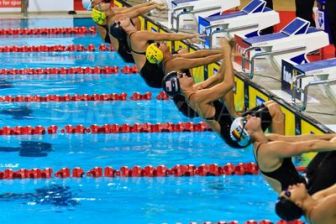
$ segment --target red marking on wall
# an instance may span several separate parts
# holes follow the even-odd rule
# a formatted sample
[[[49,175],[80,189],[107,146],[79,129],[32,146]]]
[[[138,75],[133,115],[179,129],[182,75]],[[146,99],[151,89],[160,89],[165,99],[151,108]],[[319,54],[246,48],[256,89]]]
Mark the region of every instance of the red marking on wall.
[[[0,0],[0,8],[21,8],[21,0]]]

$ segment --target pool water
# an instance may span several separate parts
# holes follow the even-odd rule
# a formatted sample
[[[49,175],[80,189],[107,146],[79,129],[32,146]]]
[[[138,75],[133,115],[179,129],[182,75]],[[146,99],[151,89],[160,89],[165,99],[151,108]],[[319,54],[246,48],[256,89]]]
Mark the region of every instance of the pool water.
[[[236,220],[242,223],[250,219],[261,220],[268,219],[274,222],[278,220],[273,211],[276,196],[259,175],[232,176],[133,178],[93,178],[89,177],[60,179],[55,177],[48,179],[0,180],[1,185],[0,196],[0,223],[152,223],[183,223],[226,220]],[[122,166],[156,166],[163,164],[170,168],[177,164],[192,164],[196,165],[216,163],[222,165],[227,163],[252,162],[253,158],[250,148],[245,150],[236,150],[229,147],[213,132],[181,132],[179,133],[135,133],[113,134],[75,134],[0,136],[1,171],[7,168],[15,170],[22,168],[42,168],[51,167],[55,171],[64,167],[74,168],[78,166],[87,171],[96,166],[111,166],[118,169]],[[122,124],[170,122],[176,123],[190,121],[178,112],[172,102],[156,100],[154,96],[150,101],[78,102],[48,102],[16,103],[0,102],[0,126],[57,125],[62,127],[68,124],[89,126],[93,124],[102,125],[108,123]],[[120,93],[125,92],[129,95],[135,92],[143,93],[149,91],[155,96],[159,94],[160,90],[147,87],[139,75],[126,75],[121,73],[114,75],[38,75],[0,76],[0,81],[7,83],[0,91],[1,96],[11,95],[84,94]],[[122,66],[126,65],[115,52],[98,52],[7,53],[0,53],[1,67],[6,69],[86,66]],[[12,36],[8,37],[0,36],[0,46],[92,44],[97,46],[102,42],[98,36],[67,35],[69,36]],[[89,19],[63,19],[62,21],[51,19],[9,20],[0,20],[1,28],[77,26],[93,26]],[[22,154],[22,144],[26,141],[49,143],[51,148],[44,155],[27,157]],[[198,118],[191,122],[200,122]]]

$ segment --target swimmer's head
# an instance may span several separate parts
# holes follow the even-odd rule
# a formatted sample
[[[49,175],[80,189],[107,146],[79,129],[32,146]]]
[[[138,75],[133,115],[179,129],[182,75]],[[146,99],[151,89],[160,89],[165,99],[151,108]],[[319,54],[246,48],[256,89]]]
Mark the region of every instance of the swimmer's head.
[[[244,147],[248,146],[251,142],[251,137],[245,128],[245,126],[247,122],[246,118],[242,117],[239,117],[235,119],[231,125],[230,130],[230,135],[232,140],[237,142],[240,146]]]
[[[290,221],[298,219],[304,214],[302,209],[293,202],[290,200],[286,198],[281,196],[276,203],[275,207],[275,211],[278,216],[282,219],[288,221]]]
[[[146,57],[149,62],[153,64],[157,64],[161,62],[162,62],[163,58],[163,53],[159,48],[156,43],[153,43],[149,45],[146,50]]]
[[[92,19],[95,23],[99,25],[103,25],[106,24],[106,19],[107,17],[105,13],[94,8],[93,7],[91,15]]]
[[[171,71],[173,72],[170,72],[164,76],[162,86],[163,86],[163,90],[167,93],[168,96],[173,97],[179,94],[181,90],[179,81],[178,74],[176,71]]]

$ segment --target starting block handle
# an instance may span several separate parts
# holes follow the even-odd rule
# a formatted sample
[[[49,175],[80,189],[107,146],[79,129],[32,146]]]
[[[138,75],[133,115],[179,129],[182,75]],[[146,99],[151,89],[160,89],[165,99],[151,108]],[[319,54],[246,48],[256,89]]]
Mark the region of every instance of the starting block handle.
[[[180,6],[182,7],[177,7],[172,10],[171,17],[171,26],[174,31],[174,22],[175,20],[176,22],[176,28],[175,30],[178,31],[179,31],[179,27],[180,17],[182,15],[188,14],[192,14],[192,12],[194,8],[194,6]],[[175,17],[175,12],[182,10],[182,12],[178,13]]]
[[[326,78],[330,75],[328,74],[309,75],[303,75],[300,75],[295,78],[295,88],[292,89],[292,97],[293,105],[298,109],[301,111],[305,111],[307,106],[308,96],[308,90],[310,86],[313,86],[323,84],[336,84],[336,79],[329,80]],[[313,81],[309,82],[304,88],[302,91],[302,89],[298,89],[296,85],[297,81],[307,77],[311,77],[312,76],[321,76],[322,78],[321,80]],[[295,91],[300,91],[302,94],[303,92],[303,101],[301,105],[296,104]]]

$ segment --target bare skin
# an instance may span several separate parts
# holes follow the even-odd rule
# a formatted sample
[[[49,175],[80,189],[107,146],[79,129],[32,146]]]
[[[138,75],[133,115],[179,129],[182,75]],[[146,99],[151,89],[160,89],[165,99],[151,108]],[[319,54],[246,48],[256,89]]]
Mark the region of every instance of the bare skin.
[[[304,211],[307,220],[312,224],[332,224],[336,223],[336,184],[328,188],[318,192],[310,196],[307,191],[305,185],[301,183],[302,184],[298,184],[290,186],[287,191],[291,192],[290,193],[290,197],[286,196],[284,191],[280,195],[293,202]]]
[[[254,153],[260,169],[264,172],[271,172],[279,168],[285,158],[290,158],[297,155],[308,152],[319,152],[332,151],[336,150],[336,134],[311,135],[286,136],[278,134],[265,134],[261,128],[261,122],[260,118],[248,115],[247,118],[247,122],[245,128],[251,137],[254,145]],[[281,192],[281,183],[274,179],[264,176],[266,180],[275,191],[279,193]],[[256,150],[259,146],[258,153],[256,156]]]
[[[205,118],[213,117],[216,112],[212,102],[219,99],[224,102],[230,114],[234,119],[238,114],[235,109],[234,104],[234,78],[231,55],[231,45],[226,39],[222,39],[221,45],[223,49],[223,62],[217,75],[215,75],[203,82],[195,84],[192,78],[182,75],[179,79],[182,93],[188,100],[189,105],[202,117]],[[271,101],[265,103],[269,110],[273,119],[272,122],[272,131],[280,134],[284,133],[284,117],[279,106],[277,106]],[[205,119],[208,125],[216,132],[220,133],[220,124],[215,120],[209,120]]]
[[[140,30],[140,22],[138,18],[137,17],[143,14],[148,12],[153,9],[156,9],[161,10],[165,8],[161,5],[153,2],[148,2],[136,5],[132,7],[123,8],[117,7],[111,7],[111,3],[106,3],[101,0],[93,0],[92,3],[92,7],[100,11],[105,13],[107,17],[106,24],[101,25],[97,25],[97,31],[104,40],[107,34],[108,35],[109,35],[111,42],[112,45],[115,50],[119,49],[119,44],[118,40],[108,33],[104,25],[112,25],[117,18],[121,16],[125,16],[131,18],[132,22],[136,25],[137,30]]]
[[[149,41],[166,41],[170,40],[174,41],[179,40],[183,40],[197,38],[198,34],[171,33],[158,33],[147,31],[139,31],[131,24],[129,19],[127,18],[121,18],[123,19],[119,20],[121,26],[129,36],[130,44],[133,50],[139,52],[145,52],[147,48],[149,45]],[[132,52],[132,55],[139,70],[143,67],[146,62],[147,59],[146,59],[145,55]]]

